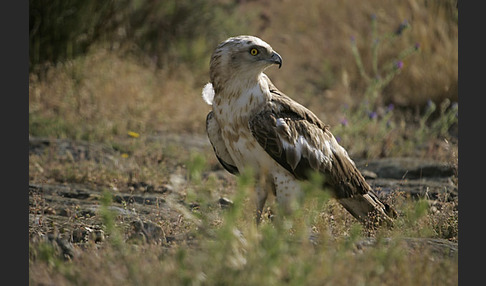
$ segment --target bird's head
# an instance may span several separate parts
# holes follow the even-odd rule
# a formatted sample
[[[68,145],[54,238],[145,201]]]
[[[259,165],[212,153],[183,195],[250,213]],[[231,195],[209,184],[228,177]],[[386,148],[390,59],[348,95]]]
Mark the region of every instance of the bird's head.
[[[282,58],[270,45],[257,37],[244,35],[244,36],[231,37],[217,46],[210,60],[210,72],[211,82],[218,84],[216,81],[221,81],[228,80],[232,78],[238,78],[239,80],[255,78],[267,68],[272,65],[278,65],[280,69],[282,62]]]

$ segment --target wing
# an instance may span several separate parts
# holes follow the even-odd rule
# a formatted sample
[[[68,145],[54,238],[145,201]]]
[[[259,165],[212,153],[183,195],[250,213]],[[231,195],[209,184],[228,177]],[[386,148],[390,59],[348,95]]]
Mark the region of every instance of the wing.
[[[208,113],[206,120],[206,130],[211,144],[212,144],[214,152],[217,158],[221,164],[226,170],[232,174],[237,175],[239,172],[226,147],[221,135],[221,130],[218,123],[214,117],[212,111]]]
[[[316,171],[326,176],[326,184],[332,187],[336,197],[351,214],[360,220],[364,220],[371,212],[376,211],[381,214],[389,213],[393,216],[393,210],[380,202],[343,147],[339,145],[334,136],[329,130],[329,126],[324,124],[309,110],[291,99],[279,91],[269,82],[272,98],[267,108],[251,118],[249,126],[252,134],[269,155],[298,179],[308,179],[311,173]]]
[[[326,175],[328,181],[336,190],[336,196],[340,198],[351,197],[356,193],[364,193],[368,191],[359,179],[358,175],[353,172],[356,168],[344,149],[339,145],[327,126],[317,120],[311,112],[298,105],[291,104],[282,94],[273,98],[270,104],[271,108],[265,110],[252,117],[250,121],[250,130],[256,139],[269,155],[298,179],[303,180],[308,179],[312,172],[319,172]],[[353,188],[352,184],[358,185]]]

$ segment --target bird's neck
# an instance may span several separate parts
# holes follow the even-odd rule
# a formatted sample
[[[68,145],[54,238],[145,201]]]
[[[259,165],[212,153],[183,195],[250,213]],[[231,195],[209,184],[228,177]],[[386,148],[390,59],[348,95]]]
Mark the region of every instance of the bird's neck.
[[[246,105],[257,106],[267,102],[270,93],[266,75],[263,73],[251,76],[228,78],[222,82],[216,80],[213,84],[215,92],[214,100],[218,105],[218,102],[232,105],[238,102],[241,104],[245,103]]]
[[[268,83],[265,75],[262,73],[253,79],[247,78],[239,78],[228,80],[226,85],[215,87],[215,94],[213,104],[213,108],[217,117],[221,113],[226,118],[231,118],[239,121],[248,119],[248,117],[264,108],[265,104],[270,100],[270,95]]]

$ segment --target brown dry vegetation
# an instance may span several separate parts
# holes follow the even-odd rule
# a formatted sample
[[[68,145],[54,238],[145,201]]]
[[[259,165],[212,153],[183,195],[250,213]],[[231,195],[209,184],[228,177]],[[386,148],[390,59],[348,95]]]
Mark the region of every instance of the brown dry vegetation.
[[[50,68],[41,80],[37,75],[31,74],[29,96],[30,127],[36,131],[37,135],[74,138],[97,141],[110,141],[118,135],[124,135],[129,131],[145,134],[160,131],[188,131],[193,132],[204,127],[204,116],[208,109],[201,102],[190,71],[183,72],[183,66],[177,76],[168,75],[164,70],[156,70],[143,66],[134,59],[127,58],[123,59],[105,49],[97,49],[83,57]],[[83,125],[79,126],[81,120]]]
[[[429,99],[439,104],[445,99],[457,102],[458,39],[457,34],[457,12],[451,3],[408,1],[399,3],[378,1],[343,1],[335,2],[306,0],[298,6],[292,1],[260,1],[252,1],[235,7],[236,20],[245,23],[216,40],[220,41],[235,34],[255,34],[268,42],[283,56],[284,62],[282,69],[270,69],[267,73],[280,89],[298,101],[312,108],[315,113],[333,126],[339,123],[343,105],[354,107],[361,105],[367,84],[360,75],[351,50],[351,37],[355,37],[365,68],[371,72],[371,29],[371,19],[374,14],[377,20],[377,36],[394,32],[404,20],[412,27],[391,42],[381,39],[377,57],[379,67],[397,56],[400,52],[418,43],[421,51],[405,59],[403,71],[392,80],[379,96],[383,104],[393,103],[411,110],[423,109]],[[51,135],[88,138],[124,134],[131,128],[141,132],[163,130],[184,130],[194,132],[202,130],[204,116],[208,108],[200,103],[200,90],[208,79],[208,67],[210,52],[218,42],[213,40],[207,43],[194,44],[194,49],[206,50],[197,66],[177,59],[177,66],[169,61],[160,70],[149,60],[128,54],[124,48],[115,49],[103,43],[93,45],[87,55],[43,68],[46,72],[33,74],[30,79],[29,106],[31,121],[44,120],[58,126],[60,134]],[[65,134],[72,124],[77,124],[79,118],[92,129],[103,128],[96,133],[88,129],[77,134]],[[63,118],[63,122],[57,122],[55,118]],[[31,132],[41,132],[32,128]]]
[[[327,123],[353,158],[370,160],[380,157],[411,157],[431,158],[457,166],[457,125],[458,15],[455,1],[359,1],[355,0],[335,1],[239,1],[217,0],[213,1],[193,1],[195,6],[189,9],[192,1],[142,1],[119,13],[120,25],[113,37],[103,33],[84,52],[60,61],[49,61],[32,65],[29,77],[29,135],[35,138],[66,139],[76,145],[93,144],[90,150],[100,150],[94,158],[78,158],[75,152],[61,152],[55,146],[29,153],[29,185],[82,186],[94,192],[93,202],[100,209],[89,216],[81,213],[78,202],[57,208],[46,194],[29,192],[29,214],[35,219],[29,223],[29,272],[31,285],[256,285],[457,285],[457,255],[445,257],[422,245],[415,245],[412,238],[445,240],[458,243],[457,201],[445,198],[412,200],[398,190],[386,199],[403,214],[395,229],[371,232],[364,229],[341,207],[308,184],[311,195],[298,213],[285,224],[274,224],[267,218],[258,229],[254,224],[253,207],[249,198],[251,183],[247,177],[235,178],[222,171],[205,138],[205,117],[210,108],[201,99],[201,89],[208,80],[209,56],[218,42],[236,34],[253,34],[267,41],[283,58],[282,69],[270,69],[266,72],[279,89],[306,106]],[[370,78],[385,78],[391,70],[380,69],[379,75],[373,73],[373,60],[381,68],[399,59],[400,53],[419,44],[420,48],[403,59],[403,66],[383,88],[371,88],[378,96],[370,103],[364,91],[373,84],[361,75],[353,52],[351,37],[355,42]],[[167,239],[155,242],[134,240],[132,221],[109,211],[111,206],[136,211],[139,218],[159,225]],[[161,189],[171,185],[170,191],[160,194],[163,203],[142,216],[142,207],[130,202],[114,202],[103,198],[121,194],[138,195],[147,193],[136,189],[142,183]],[[59,247],[45,239],[51,234],[69,240],[75,228],[103,229],[107,239],[74,244],[74,256],[65,260]],[[154,26],[160,28],[160,47],[143,38]],[[136,22],[123,22],[131,11],[143,12],[139,22],[146,25],[135,29]],[[201,36],[189,41],[187,24],[197,20],[203,23],[195,29]],[[410,26],[391,41],[381,37],[392,33],[406,20]],[[214,203],[221,197],[231,197],[234,202],[233,208],[223,209]],[[368,239],[374,239],[371,247],[356,247]],[[59,215],[61,209],[70,213],[64,221]],[[373,43],[378,43],[377,55],[373,56]],[[373,37],[372,19],[376,20],[376,33]],[[318,243],[308,238],[311,232]],[[457,176],[450,183],[457,185]]]
[[[439,102],[446,98],[457,101],[458,40],[457,33],[457,12],[452,1],[440,3],[436,1],[403,1],[398,3],[387,1],[323,1],[303,0],[299,6],[292,1],[270,1],[262,13],[260,29],[257,34],[270,43],[284,58],[284,68],[267,72],[281,89],[296,98],[310,103],[317,112],[330,113],[344,103],[351,105],[358,104],[363,95],[365,84],[360,76],[350,48],[352,36],[356,39],[358,47],[362,53],[364,65],[370,70],[372,58],[370,47],[375,39],[372,37],[371,19],[374,15],[377,20],[377,35],[381,36],[395,31],[404,20],[412,26],[410,30],[403,33],[395,42],[389,43],[382,37],[378,58],[378,66],[394,57],[401,51],[417,43],[420,47],[420,53],[406,60],[404,70],[390,85],[382,95],[385,102],[393,102],[398,105],[412,106],[423,104],[429,99]],[[258,6],[259,2],[255,2],[246,9],[251,10]]]

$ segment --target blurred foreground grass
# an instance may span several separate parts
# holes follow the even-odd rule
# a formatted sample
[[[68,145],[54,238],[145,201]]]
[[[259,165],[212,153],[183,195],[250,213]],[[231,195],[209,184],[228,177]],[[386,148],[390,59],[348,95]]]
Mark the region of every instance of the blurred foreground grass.
[[[53,283],[57,285],[295,285],[457,285],[458,269],[457,253],[437,252],[428,243],[426,239],[445,238],[448,234],[444,230],[452,231],[452,240],[457,239],[457,211],[454,205],[443,204],[440,211],[434,210],[426,200],[412,201],[397,195],[393,200],[393,206],[402,212],[394,229],[366,230],[318,186],[310,182],[305,185],[306,197],[298,211],[290,217],[272,221],[266,216],[258,228],[255,223],[253,205],[250,198],[253,191],[252,177],[245,173],[238,178],[236,186],[226,186],[232,193],[233,205],[223,209],[214,205],[215,186],[214,182],[219,180],[213,175],[207,176],[208,167],[204,154],[187,154],[179,160],[187,160],[188,176],[184,189],[186,202],[197,202],[197,207],[183,210],[178,218],[160,217],[152,221],[162,227],[164,239],[154,241],[132,238],[129,221],[125,221],[110,208],[112,191],[107,188],[101,197],[100,224],[107,238],[101,243],[92,240],[74,245],[76,255],[68,260],[63,257],[62,250],[45,240],[34,239],[30,241],[29,268],[31,284],[41,283]],[[167,196],[166,204],[171,208],[180,209],[179,202]],[[169,241],[164,238],[182,235],[186,239]],[[278,212],[277,205],[270,203],[273,210]]]
[[[56,149],[47,150],[42,154],[30,156],[29,169],[30,183],[40,184],[84,186],[91,190],[102,189],[99,199],[91,199],[90,204],[100,204],[101,208],[88,217],[96,223],[89,223],[87,215],[69,215],[67,223],[59,223],[51,216],[47,216],[51,204],[48,194],[37,197],[38,203],[30,204],[30,213],[43,223],[31,225],[29,245],[29,274],[31,286],[46,283],[61,285],[258,285],[444,285],[457,285],[458,273],[458,252],[436,251],[428,240],[439,239],[458,242],[458,220],[457,201],[450,202],[446,199],[431,200],[426,197],[414,201],[398,191],[387,197],[386,201],[401,213],[393,229],[366,230],[320,186],[318,179],[304,184],[305,196],[302,206],[291,216],[283,220],[270,220],[268,211],[259,227],[255,225],[252,178],[248,173],[236,178],[221,170],[209,147],[195,152],[183,144],[164,144],[160,141],[142,137],[131,138],[121,143],[115,160],[81,160],[56,153]],[[128,200],[115,204],[112,198],[122,192],[135,196],[148,192],[130,188],[139,182],[157,187],[170,183],[172,188],[164,197],[163,203],[151,207],[150,213],[146,213]],[[72,244],[74,256],[66,259],[63,249],[45,238],[50,235],[72,241],[72,228],[81,226],[104,231],[105,239],[98,241],[90,239]],[[114,210],[114,206],[130,212],[139,220],[156,224],[163,233],[154,240],[133,235],[133,220]],[[217,202],[220,197],[232,198],[234,204],[223,208]],[[278,215],[278,207],[271,197],[268,203],[273,215]],[[167,214],[163,208],[174,210],[174,214]],[[65,207],[76,210],[71,201]]]

